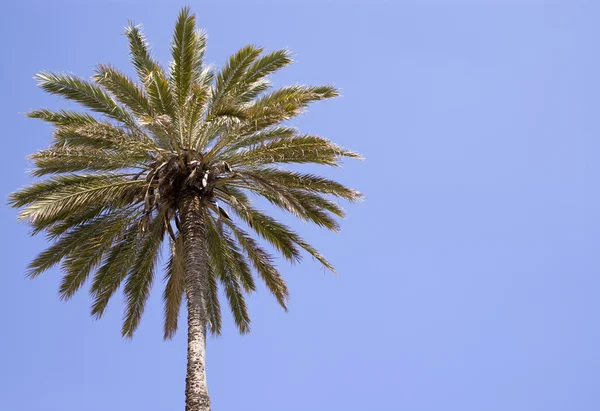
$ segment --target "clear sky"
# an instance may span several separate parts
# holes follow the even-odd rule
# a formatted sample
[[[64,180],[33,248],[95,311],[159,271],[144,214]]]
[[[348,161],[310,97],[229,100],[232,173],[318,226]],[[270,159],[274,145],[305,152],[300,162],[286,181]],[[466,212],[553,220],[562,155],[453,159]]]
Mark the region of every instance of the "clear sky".
[[[223,337],[208,341],[208,378],[214,411],[396,411],[596,411],[600,409],[600,201],[598,186],[600,146],[600,8],[598,2],[513,0],[481,1],[337,1],[309,2],[188,2],[209,34],[208,59],[218,65],[245,43],[293,50],[297,63],[275,78],[276,83],[336,84],[344,97],[315,105],[295,123],[307,132],[321,134],[366,156],[366,161],[323,172],[367,193],[366,203],[348,206],[349,215],[339,236],[284,218],[331,258],[340,275],[326,274],[309,258],[300,266],[281,266],[292,292],[290,312],[285,314],[263,288],[249,299],[254,328],[249,336],[238,337],[227,312]],[[180,332],[173,342],[162,342],[161,288],[155,288],[139,331],[131,342],[120,337],[121,297],[116,298],[101,322],[88,317],[90,299],[84,290],[68,303],[58,301],[59,270],[51,270],[33,282],[23,278],[27,262],[44,247],[44,238],[29,238],[27,228],[15,221],[15,211],[3,206],[0,211],[3,231],[0,312],[0,410],[59,411],[184,410],[185,333]],[[141,1],[81,2],[52,1],[3,3],[0,15],[0,120],[2,127],[1,192],[5,195],[29,182],[24,156],[49,144],[49,127],[21,115],[28,109],[68,107],[66,103],[37,89],[32,76],[40,70],[68,71],[88,78],[97,62],[111,63],[131,74],[123,28],[129,19],[142,23],[157,56],[166,64],[177,9],[186,3]]]

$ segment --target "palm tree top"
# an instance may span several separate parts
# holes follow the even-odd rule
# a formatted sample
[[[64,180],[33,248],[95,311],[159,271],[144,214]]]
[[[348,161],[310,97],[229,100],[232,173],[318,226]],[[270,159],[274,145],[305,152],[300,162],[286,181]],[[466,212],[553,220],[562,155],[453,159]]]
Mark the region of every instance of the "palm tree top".
[[[318,135],[303,134],[286,123],[313,102],[339,96],[335,87],[294,85],[272,91],[268,76],[293,62],[287,49],[266,53],[262,48],[250,45],[238,50],[219,71],[205,64],[206,34],[195,28],[195,16],[186,7],[179,12],[171,46],[172,61],[167,71],[155,60],[139,27],[130,23],[125,32],[138,83],[110,65],[98,64],[91,82],[72,75],[43,72],[36,76],[42,90],[81,104],[88,112],[39,109],[27,114],[54,125],[51,146],[30,156],[38,181],[10,195],[10,205],[21,209],[19,218],[27,222],[35,233],[44,232],[53,243],[30,263],[29,274],[33,278],[59,263],[64,274],[60,288],[60,298],[69,299],[91,278],[92,315],[99,318],[122,283],[126,300],[122,334],[131,337],[139,324],[159,263],[161,244],[168,240],[169,250],[165,271],[165,338],[171,338],[177,330],[177,320],[186,285],[180,215],[182,198],[198,197],[208,255],[207,317],[210,330],[217,335],[222,330],[218,292],[222,286],[240,333],[249,331],[250,319],[243,294],[255,291],[254,271],[285,309],[288,295],[286,284],[273,262],[273,256],[244,228],[244,224],[289,261],[299,261],[302,249],[333,271],[326,259],[294,231],[253,206],[249,193],[267,199],[271,204],[309,222],[333,231],[340,230],[336,217],[344,217],[344,211],[331,197],[359,201],[362,194],[337,182],[315,174],[286,170],[283,165],[307,163],[337,166],[344,157],[361,158],[358,154],[343,148]]]

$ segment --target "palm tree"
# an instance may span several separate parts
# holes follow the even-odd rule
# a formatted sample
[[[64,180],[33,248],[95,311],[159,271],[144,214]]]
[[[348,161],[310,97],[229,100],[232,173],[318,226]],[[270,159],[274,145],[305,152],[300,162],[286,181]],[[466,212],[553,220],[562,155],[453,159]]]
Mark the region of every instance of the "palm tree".
[[[126,305],[121,334],[131,338],[140,322],[159,262],[159,252],[164,239],[168,239],[169,255],[165,270],[164,307],[164,339],[172,338],[177,329],[178,316],[184,293],[187,301],[188,333],[188,359],[186,385],[186,411],[210,410],[205,371],[205,344],[207,331],[217,335],[221,332],[220,283],[240,333],[248,333],[250,320],[243,294],[255,291],[254,271],[285,310],[288,290],[270,255],[257,239],[239,227],[242,222],[291,262],[300,261],[302,249],[333,271],[326,259],[291,229],[254,207],[248,194],[254,194],[301,219],[333,231],[340,229],[335,217],[344,217],[344,212],[329,195],[357,202],[362,196],[359,192],[317,175],[282,169],[276,165],[306,163],[336,166],[343,157],[359,158],[358,154],[339,147],[323,137],[303,134],[283,123],[301,113],[309,103],[339,95],[332,86],[309,87],[297,85],[270,91],[269,75],[293,61],[285,49],[266,54],[259,47],[246,46],[233,55],[219,72],[204,64],[206,33],[195,30],[195,16],[186,8],[179,13],[171,46],[172,58],[168,73],[154,60],[139,27],[130,24],[126,30],[132,62],[140,80],[138,84],[110,65],[97,65],[92,83],[71,75],[44,72],[37,75],[41,89],[76,102],[95,113],[40,109],[27,114],[55,126],[51,146],[32,155],[33,175],[43,179],[11,195],[10,204],[21,209],[19,218],[30,224],[34,233],[45,232],[53,244],[30,263],[28,274],[32,278],[60,263],[63,274],[59,297],[69,300],[91,276],[92,316],[101,318],[111,298],[123,283]]]

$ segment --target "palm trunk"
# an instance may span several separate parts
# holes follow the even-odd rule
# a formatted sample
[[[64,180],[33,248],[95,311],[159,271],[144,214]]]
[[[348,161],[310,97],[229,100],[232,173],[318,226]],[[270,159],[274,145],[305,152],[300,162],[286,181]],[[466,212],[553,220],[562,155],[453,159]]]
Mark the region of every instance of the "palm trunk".
[[[205,368],[207,323],[206,314],[205,295],[207,284],[207,252],[204,233],[205,229],[205,224],[201,209],[201,199],[196,195],[188,195],[181,200],[179,210],[181,218],[181,230],[183,237],[184,255],[186,275],[186,292],[188,304],[188,342],[186,388],[186,411],[210,411],[210,401],[208,393]]]

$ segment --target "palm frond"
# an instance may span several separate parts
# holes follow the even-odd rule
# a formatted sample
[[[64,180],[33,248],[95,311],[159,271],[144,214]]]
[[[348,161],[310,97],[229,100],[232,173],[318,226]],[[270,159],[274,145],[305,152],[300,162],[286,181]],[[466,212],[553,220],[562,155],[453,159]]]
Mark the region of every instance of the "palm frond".
[[[190,100],[188,104],[186,124],[187,131],[188,133],[187,138],[190,143],[190,147],[194,146],[197,142],[197,138],[199,134],[199,127],[201,127],[201,122],[203,114],[209,101],[210,88],[194,83],[192,86]]]
[[[122,104],[128,107],[134,113],[138,116],[145,117],[152,117],[153,114],[151,105],[143,89],[142,89],[127,76],[112,66],[99,64],[93,77],[94,81],[98,84],[102,86],[111,93]]]
[[[160,114],[168,116],[172,119],[175,117],[175,103],[174,98],[169,87],[168,80],[161,71],[153,71],[148,74],[145,85],[153,110]]]
[[[264,92],[270,88],[272,84],[268,79],[264,78],[256,81],[249,85],[244,87],[244,91],[235,96],[240,105],[244,105],[251,102]],[[248,115],[244,109],[244,118],[247,119]]]
[[[297,200],[301,204],[307,209],[317,208],[317,209],[329,212],[338,217],[342,218],[346,218],[346,212],[335,202],[319,194],[310,191],[299,189],[287,189]]]
[[[164,217],[165,219],[165,209],[156,215],[150,225],[148,231],[144,233],[140,246],[134,261],[127,275],[127,280],[124,289],[126,304],[126,308],[123,321],[122,332],[123,336],[131,338],[138,326],[145,308],[153,280],[156,263],[159,256],[159,252],[165,230]]]
[[[302,113],[307,106],[312,102],[335,97],[339,95],[338,91],[332,86],[320,86],[318,87],[297,85],[293,86],[283,87],[258,99],[246,108],[247,125],[243,130],[244,133],[257,132],[267,127],[273,126],[290,119]]]
[[[224,145],[223,153],[228,153],[243,148],[250,147],[261,144],[263,145],[269,141],[287,139],[297,136],[297,129],[292,127],[279,126],[253,133],[243,136],[236,136],[239,137],[229,143]]]
[[[178,319],[182,300],[185,289],[185,270],[183,256],[183,241],[181,236],[177,236],[175,241],[171,241],[171,255],[166,270],[165,276],[166,284],[163,295],[164,309],[164,340],[173,338],[178,328]]]
[[[40,199],[52,194],[79,187],[85,187],[99,183],[119,182],[123,181],[124,176],[119,174],[72,174],[66,175],[54,176],[38,182],[29,185],[13,193],[9,197],[9,205],[19,208],[35,203]]]
[[[250,332],[250,322],[251,322],[242,290],[239,279],[237,277],[226,272],[227,276],[221,277],[227,299],[236,324],[240,333],[245,334]]]
[[[68,253],[62,264],[62,268],[65,274],[60,285],[59,294],[62,300],[69,300],[80,288],[88,278],[91,272],[100,264],[105,253],[109,251],[114,241],[125,231],[131,220],[130,214],[124,213],[113,213],[102,216],[98,219],[99,223],[95,224],[90,228],[90,224],[86,224],[86,237],[84,242],[79,242],[75,249]]]
[[[32,278],[36,277],[60,262],[63,258],[73,254],[75,255],[89,244],[96,244],[100,243],[104,240],[103,233],[105,230],[109,233],[117,229],[126,219],[127,214],[119,213],[114,213],[97,216],[84,223],[74,226],[68,228],[61,234],[60,238],[55,238],[54,242],[51,246],[41,253],[29,264],[27,275]]]
[[[226,230],[221,230],[221,235],[225,243],[225,248],[228,264],[232,272],[233,272],[238,276],[243,288],[246,293],[254,292],[256,288],[252,273],[247,261],[235,241]]]
[[[78,147],[116,150],[128,153],[134,153],[133,161],[140,156],[147,160],[152,158],[150,153],[161,150],[154,141],[144,135],[136,134],[132,134],[123,129],[108,123],[102,122],[95,122],[97,123],[71,126],[60,126],[56,128],[53,134],[55,143],[59,148],[70,147]]]
[[[273,141],[257,147],[231,153],[223,156],[229,164],[239,166],[254,166],[266,164],[283,163],[312,163],[333,166],[337,166],[342,157],[346,157],[358,159],[363,159],[360,155],[354,152],[342,148],[334,144],[330,141],[322,137],[306,135],[287,139]]]
[[[67,147],[57,147],[39,151],[29,157],[35,167],[32,173],[35,176],[40,176],[57,173],[69,173],[83,171],[116,171],[129,168],[134,168],[145,169],[148,157],[145,153],[127,152],[102,149],[86,148],[77,147],[73,148]]]
[[[301,203],[299,203],[294,196],[287,191],[282,190],[280,186],[271,183],[267,180],[262,178],[258,175],[248,175],[248,179],[246,179],[242,182],[232,182],[231,185],[246,189],[254,193],[262,196],[274,204],[290,212],[298,217],[305,218],[306,216],[306,211]]]
[[[139,26],[134,25],[131,21],[125,31],[125,34],[128,39],[131,59],[141,82],[145,84],[147,76],[152,72],[160,72],[164,74],[162,69],[152,56],[149,50],[149,46]]]
[[[86,209],[79,213],[75,213],[62,220],[59,221],[49,226],[41,227],[35,227],[32,233],[33,235],[37,234],[43,230],[45,230],[49,240],[55,240],[57,239],[68,231],[91,221],[101,215],[106,210],[101,204],[100,206],[92,207]],[[129,209],[124,207],[120,210],[124,210]],[[133,211],[129,210],[132,214],[133,214]]]
[[[208,264],[206,268],[207,270],[207,292],[205,296],[207,318],[210,332],[216,336],[221,335],[222,323],[221,311],[218,292],[218,286],[217,279],[212,264]]]
[[[259,58],[249,66],[242,79],[235,88],[234,93],[238,100],[243,103],[248,102],[257,97],[262,92],[268,89],[270,82],[265,78],[269,75],[292,63],[291,54],[286,50],[278,50]]]
[[[66,218],[70,215],[83,211],[88,208],[102,205],[108,207],[116,207],[126,205],[131,199],[144,185],[143,181],[121,179],[116,176],[98,176],[99,178],[75,185],[64,185],[60,188],[50,190],[45,194],[37,196],[35,200],[29,202],[19,215],[20,220],[28,220],[31,224],[42,223],[49,223]],[[67,179],[72,176],[60,176]]]
[[[336,272],[333,266],[329,263],[325,257],[321,254],[313,247],[307,242],[303,239],[297,235],[295,235],[294,242],[303,249],[307,252],[315,259],[319,262],[326,268],[335,274]]]
[[[203,150],[218,136],[227,136],[240,125],[242,121],[238,115],[243,115],[240,110],[236,108],[232,108],[232,110],[222,110],[219,116],[209,121],[204,121],[193,145],[196,147],[196,150]],[[216,158],[215,157],[225,141],[221,138],[204,156],[206,161]]]
[[[30,111],[26,115],[30,118],[40,119],[58,126],[76,126],[93,124],[97,124],[99,122],[93,117],[86,113],[64,110],[55,111],[44,109]]]
[[[184,7],[180,12],[178,16],[171,46],[172,59],[170,74],[171,88],[179,109],[183,109],[190,89],[192,77],[194,72],[197,52],[199,48],[197,42],[199,38],[195,33],[195,15],[193,15],[188,7]]]
[[[233,222],[227,221],[227,223],[240,245],[244,250],[248,258],[252,263],[253,267],[260,276],[269,290],[276,298],[280,305],[287,311],[287,300],[289,296],[289,292],[286,284],[281,275],[277,270],[273,263],[273,258],[268,252],[261,248],[255,240],[245,232],[236,226]]]
[[[174,125],[176,118],[176,111],[174,99],[169,86],[168,80],[161,71],[154,71],[149,73],[145,85],[153,110],[160,115],[153,118],[151,122],[146,124],[154,133],[164,146],[173,150],[179,152],[181,148],[181,144],[176,135]]]
[[[289,212],[305,221],[309,221],[333,231],[339,231],[340,227],[338,222],[324,211],[331,212],[339,217],[345,217],[344,211],[336,204],[318,195],[305,192],[301,190],[288,189],[280,185],[271,183],[257,175],[250,176],[250,178],[253,184],[235,184],[263,197],[276,206],[284,210]]]
[[[314,174],[298,172],[273,168],[250,168],[242,171],[242,174],[250,176],[256,175],[273,183],[284,187],[287,189],[299,189],[319,193],[332,195],[353,202],[361,201],[364,197],[359,191],[349,188],[340,183]]]
[[[286,226],[278,222],[271,217],[255,209],[248,203],[243,203],[243,197],[238,195],[238,191],[231,188],[227,188],[230,193],[228,197],[224,196],[222,198],[227,201],[233,211],[244,221],[258,234],[270,243],[288,259],[293,262],[301,260],[296,245],[302,248],[310,254],[326,268],[335,273],[333,266],[315,249],[298,235]],[[235,195],[235,201],[231,200]]]
[[[266,128],[273,127],[298,115],[312,102],[338,96],[337,90],[330,86],[313,87],[305,86],[291,86],[282,88],[255,101],[249,105],[245,105],[240,117],[244,124],[236,127],[235,133],[229,133],[220,139],[210,151],[207,157],[212,158],[215,154],[236,141],[244,141],[236,137],[260,132]],[[303,162],[312,162],[317,156],[313,156],[309,160],[308,158]],[[297,136],[297,138],[305,138],[313,136]],[[272,144],[283,143],[280,141],[273,141]],[[358,155],[345,150],[349,153],[358,156]],[[265,141],[260,141],[263,146]],[[249,145],[241,145],[246,148]]]
[[[231,56],[228,62],[218,74],[216,78],[214,90],[212,97],[212,107],[209,115],[207,119],[209,120],[216,116],[220,115],[219,111],[228,105],[226,99],[229,94],[239,83],[242,79],[244,74],[247,69],[259,56],[263,49],[252,45],[248,45],[239,50],[238,52]]]
[[[296,262],[300,260],[300,253],[293,240],[294,234],[288,227],[278,222],[271,217],[259,211],[252,207],[247,199],[238,194],[244,194],[232,187],[228,187],[229,195],[222,197],[229,205],[239,218],[244,221],[260,236],[268,242],[280,252],[287,259],[291,262]]]
[[[91,315],[97,319],[101,318],[104,313],[111,298],[125,279],[130,268],[135,260],[142,236],[139,224],[131,224],[129,228],[119,241],[112,247],[103,260],[102,265],[95,274],[90,290],[90,294],[94,300],[91,309]]]
[[[48,72],[44,72],[36,75],[40,87],[49,93],[59,95],[73,101],[77,102],[94,111],[101,113],[130,127],[137,128],[137,124],[133,116],[115,102],[110,95],[99,87],[72,75],[58,74]]]
[[[251,84],[275,72],[292,63],[291,53],[287,50],[281,49],[283,50],[278,50],[265,55],[259,58],[251,65],[250,65],[245,74],[243,81],[248,84]]]
[[[208,67],[204,67],[204,57],[207,45],[207,33],[203,30],[195,30],[194,35],[193,43],[195,46],[192,68],[192,74],[191,83],[200,85],[201,86],[207,86],[212,78],[212,70]]]
[[[211,218],[205,218],[207,228],[206,232],[208,249],[211,263],[215,274],[220,280],[224,287],[225,293],[236,324],[241,333],[247,333],[250,329],[250,320],[245,300],[243,294],[239,273],[236,274],[237,264],[232,257],[229,245],[223,238],[223,233],[218,230]]]

